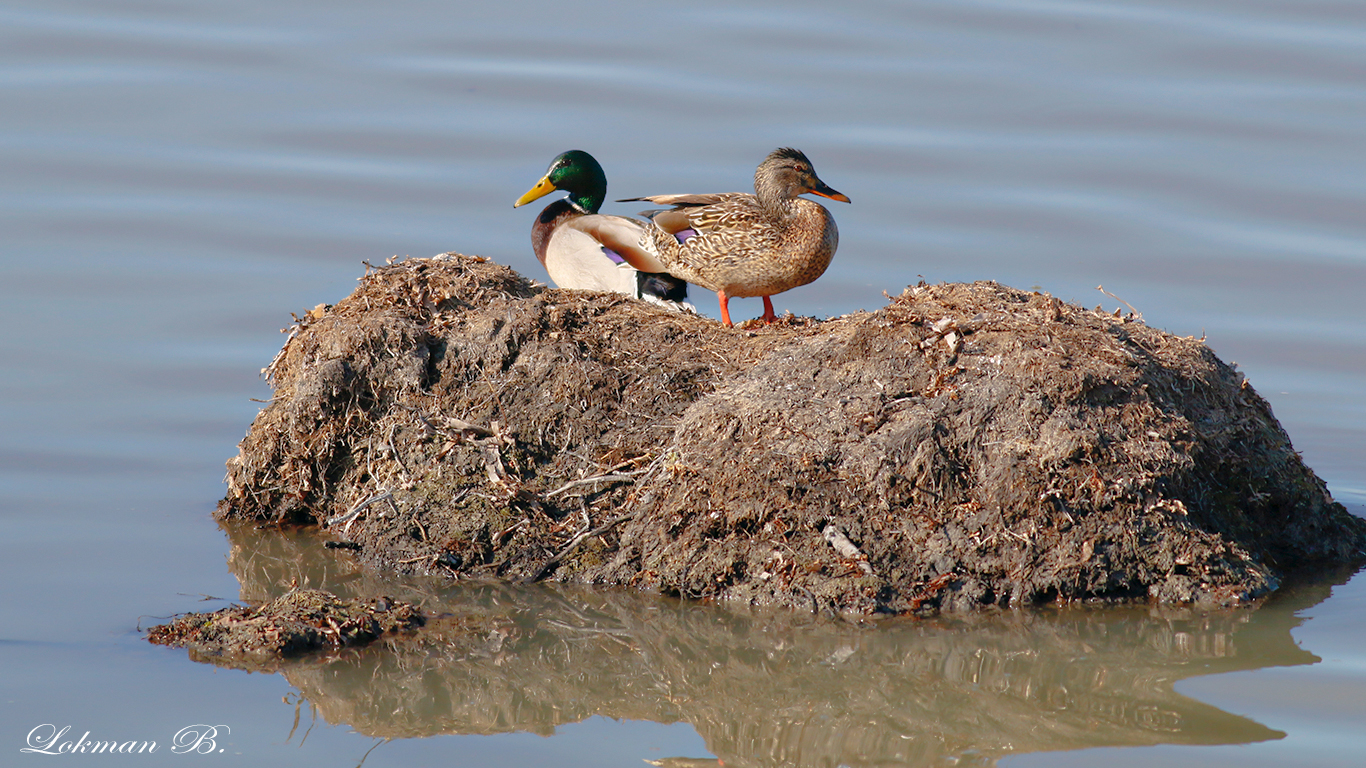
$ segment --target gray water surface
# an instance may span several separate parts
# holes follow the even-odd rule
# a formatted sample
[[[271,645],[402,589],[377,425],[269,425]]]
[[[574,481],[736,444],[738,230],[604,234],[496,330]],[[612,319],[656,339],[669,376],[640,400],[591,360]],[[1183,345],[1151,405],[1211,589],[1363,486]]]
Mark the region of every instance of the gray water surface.
[[[625,766],[672,756],[729,759],[727,765],[1357,765],[1366,749],[1366,583],[1341,574],[1251,612],[1186,616],[1144,610],[1059,612],[866,627],[796,625],[626,596],[394,585],[519,628],[517,652],[487,659],[462,646],[331,663],[336,681],[215,669],[141,640],[139,623],[270,592],[238,567],[243,544],[211,522],[226,460],[269,391],[257,376],[279,347],[292,313],[343,297],[369,261],[453,251],[482,254],[545,280],[527,239],[534,212],[510,207],[560,150],[586,148],[607,168],[610,198],[747,189],[756,163],[774,146],[799,146],[852,205],[832,204],[842,238],[834,264],[818,282],[775,297],[777,310],[820,316],[879,306],[909,283],[990,279],[1093,306],[1136,308],[1150,325],[1199,337],[1245,372],[1336,497],[1363,515],[1366,498],[1366,6],[1356,1],[765,2],[746,4],[385,3],[9,0],[0,5],[0,535],[7,627],[0,635],[3,763],[55,759],[19,752],[32,728],[48,723],[96,738],[160,740],[198,722],[232,727],[224,755],[261,764]],[[524,708],[563,713],[484,729],[447,716],[393,741],[356,699],[418,681],[432,687],[410,701],[473,701],[492,684],[544,676],[555,684]],[[616,646],[623,674],[578,690],[536,665],[540,653],[605,654]],[[572,605],[611,631],[579,636],[528,617]],[[337,563],[314,582],[338,590],[358,576]],[[196,760],[159,754],[100,758],[129,765]],[[736,319],[759,315],[759,301],[734,301]],[[667,615],[657,636],[627,623]],[[693,303],[714,318],[715,298],[697,288]]]

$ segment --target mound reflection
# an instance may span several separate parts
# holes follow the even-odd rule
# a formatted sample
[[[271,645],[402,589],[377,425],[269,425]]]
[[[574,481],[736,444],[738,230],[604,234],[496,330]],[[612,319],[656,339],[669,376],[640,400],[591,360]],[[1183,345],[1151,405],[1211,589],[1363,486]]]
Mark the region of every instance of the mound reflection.
[[[743,613],[626,592],[487,584],[398,583],[361,570],[310,534],[261,533],[232,527],[230,564],[247,600],[269,600],[293,583],[329,589],[344,597],[386,593],[419,603],[438,617],[414,638],[396,638],[373,648],[284,665],[279,670],[326,719],[378,738],[515,732],[552,733],[557,726],[596,716],[692,725],[726,766],[811,766],[913,764],[989,765],[1004,754],[1101,746],[1244,743],[1279,738],[1283,733],[1175,693],[1173,683],[1190,676],[1317,661],[1293,642],[1289,630],[1298,622],[1292,610],[1326,598],[1328,586],[1289,592],[1285,600],[1262,609],[1213,612],[1125,608],[1019,611],[932,620],[890,620],[862,625],[785,613]]]

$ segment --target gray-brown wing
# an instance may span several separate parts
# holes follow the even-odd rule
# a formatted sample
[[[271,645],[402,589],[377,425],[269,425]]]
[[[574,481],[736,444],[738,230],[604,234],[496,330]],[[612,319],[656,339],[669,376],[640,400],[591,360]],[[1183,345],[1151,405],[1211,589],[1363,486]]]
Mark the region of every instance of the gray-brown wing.
[[[644,201],[659,205],[678,206],[705,206],[715,204],[735,195],[740,195],[744,193],[716,193],[712,194],[673,194],[649,196],[619,200],[618,202],[635,202]]]

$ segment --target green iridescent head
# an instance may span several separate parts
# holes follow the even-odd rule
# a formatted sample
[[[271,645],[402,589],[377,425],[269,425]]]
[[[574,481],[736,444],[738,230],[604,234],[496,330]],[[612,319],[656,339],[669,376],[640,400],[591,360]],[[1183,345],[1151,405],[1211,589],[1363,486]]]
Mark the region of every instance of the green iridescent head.
[[[579,150],[571,150],[558,155],[551,163],[546,173],[538,183],[515,202],[514,207],[524,205],[556,190],[569,192],[568,202],[581,212],[591,214],[597,212],[605,198],[607,185],[605,174],[601,166],[589,153]]]

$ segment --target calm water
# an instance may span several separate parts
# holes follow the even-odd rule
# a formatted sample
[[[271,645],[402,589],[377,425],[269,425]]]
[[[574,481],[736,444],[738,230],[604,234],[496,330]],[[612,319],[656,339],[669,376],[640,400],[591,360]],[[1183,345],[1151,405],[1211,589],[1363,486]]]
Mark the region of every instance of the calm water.
[[[160,753],[107,760],[128,765],[214,759],[167,755],[173,733],[196,722],[230,726],[221,746],[258,764],[630,766],[674,756],[723,757],[728,765],[1355,766],[1366,751],[1366,575],[1335,574],[1254,612],[1201,615],[1146,610],[1059,612],[863,628],[732,614],[629,596],[376,582],[303,540],[262,540],[212,524],[223,466],[268,391],[256,375],[278,348],[290,313],[342,297],[369,261],[455,250],[486,255],[541,279],[526,236],[534,213],[510,207],[559,151],[579,146],[604,162],[614,197],[746,189],[758,159],[779,144],[803,148],[826,181],[855,201],[837,208],[842,247],[826,277],[777,298],[777,309],[821,316],[877,306],[910,282],[991,279],[1113,309],[1118,296],[1162,329],[1200,337],[1245,371],[1338,499],[1366,515],[1366,4],[1350,1],[932,2],[596,4],[387,3],[5,0],[0,5],[0,571],[9,626],[0,633],[1,763],[29,764],[45,757],[17,752],[35,725],[71,726],[70,738],[159,740]],[[453,624],[439,643],[262,675],[215,668],[141,641],[139,622],[279,591],[290,576],[325,586],[414,594],[482,628],[482,646]],[[736,318],[758,315],[758,301],[737,300]],[[715,317],[711,296],[693,299]]]

